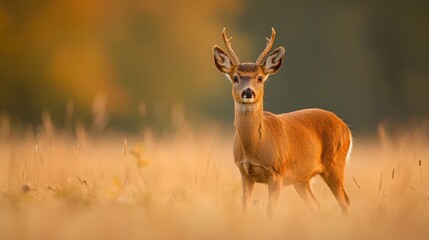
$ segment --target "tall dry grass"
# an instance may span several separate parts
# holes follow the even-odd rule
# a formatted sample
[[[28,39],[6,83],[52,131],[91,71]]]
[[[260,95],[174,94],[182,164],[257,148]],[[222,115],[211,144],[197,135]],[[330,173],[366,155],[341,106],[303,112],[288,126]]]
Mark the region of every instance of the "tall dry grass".
[[[291,187],[283,188],[279,207],[274,218],[270,220],[265,215],[267,191],[265,186],[257,184],[250,211],[245,217],[241,213],[241,188],[240,177],[232,159],[232,133],[215,126],[198,131],[194,131],[182,121],[181,130],[174,134],[156,137],[148,130],[136,136],[113,134],[93,136],[80,126],[73,136],[55,129],[47,114],[37,134],[31,133],[18,137],[11,135],[10,124],[4,123],[0,143],[0,239],[264,239],[268,238],[315,239],[426,239],[429,235],[429,166],[428,129],[424,127],[393,133],[380,126],[377,139],[355,139],[354,151],[346,170],[346,189],[352,202],[350,216],[346,218],[340,216],[337,203],[324,182],[318,177],[312,182],[313,189],[322,207],[320,213],[310,213]]]

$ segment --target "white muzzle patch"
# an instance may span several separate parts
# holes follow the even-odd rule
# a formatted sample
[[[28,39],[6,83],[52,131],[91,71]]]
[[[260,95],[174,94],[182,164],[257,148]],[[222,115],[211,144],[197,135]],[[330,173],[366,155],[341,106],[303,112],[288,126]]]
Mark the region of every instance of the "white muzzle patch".
[[[253,103],[255,99],[254,97],[249,98],[245,97],[243,97],[243,102],[246,103]]]

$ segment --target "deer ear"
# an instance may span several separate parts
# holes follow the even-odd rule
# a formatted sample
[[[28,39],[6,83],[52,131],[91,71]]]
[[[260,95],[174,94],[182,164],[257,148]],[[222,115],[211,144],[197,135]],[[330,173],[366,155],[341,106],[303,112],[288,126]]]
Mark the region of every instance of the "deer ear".
[[[279,69],[282,64],[283,58],[285,53],[285,49],[283,47],[279,47],[273,51],[267,58],[263,64],[263,68],[266,74],[275,74]]]
[[[217,68],[220,72],[229,74],[231,70],[233,65],[232,65],[231,61],[228,56],[220,47],[216,46],[214,46],[213,51],[214,57],[214,61]]]

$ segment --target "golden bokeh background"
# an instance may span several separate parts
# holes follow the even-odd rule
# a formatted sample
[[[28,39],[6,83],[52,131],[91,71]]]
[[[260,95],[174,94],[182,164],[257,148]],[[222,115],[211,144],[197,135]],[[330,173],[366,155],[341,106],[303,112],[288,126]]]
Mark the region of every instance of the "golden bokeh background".
[[[281,71],[267,84],[266,109],[277,113],[310,107],[321,107],[334,111],[352,126],[353,131],[371,133],[381,121],[396,123],[407,123],[412,119],[424,119],[429,113],[427,106],[429,99],[429,28],[428,2],[422,1],[335,1],[321,2],[312,0],[302,1],[267,1],[243,0],[229,1],[153,0],[133,1],[69,0],[59,1],[42,0],[38,1],[1,1],[0,6],[0,112],[18,127],[40,124],[42,112],[49,112],[56,126],[63,127],[79,122],[89,127],[99,111],[104,111],[106,129],[135,130],[146,126],[163,128],[171,118],[172,109],[181,108],[190,120],[196,122],[206,119],[228,121],[232,120],[232,102],[229,83],[216,70],[213,64],[212,47],[216,44],[223,46],[220,34],[223,27],[227,27],[234,47],[243,61],[253,61],[263,48],[271,26],[278,31],[276,46],[283,45],[286,49],[286,59]]]

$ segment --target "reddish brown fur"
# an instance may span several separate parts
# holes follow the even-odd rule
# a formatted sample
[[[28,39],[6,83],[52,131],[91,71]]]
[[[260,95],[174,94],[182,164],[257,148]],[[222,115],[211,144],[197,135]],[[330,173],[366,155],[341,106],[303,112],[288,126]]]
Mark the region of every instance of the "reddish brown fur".
[[[217,62],[217,66],[222,65],[219,70],[227,74],[230,80],[237,76],[237,81],[232,80],[233,84],[232,92],[235,104],[235,115],[234,124],[236,130],[233,149],[235,162],[241,173],[243,189],[243,210],[247,209],[255,182],[267,184],[269,189],[268,215],[272,215],[277,203],[281,186],[293,185],[300,196],[311,208],[317,209],[319,205],[311,190],[309,182],[312,177],[319,174],[324,179],[336,198],[344,214],[348,212],[349,199],[344,189],[343,180],[346,157],[351,147],[351,133],[347,125],[332,112],[319,109],[308,109],[277,115],[263,110],[264,83],[269,74],[274,74],[280,66],[283,55],[276,49],[268,58],[272,62],[259,65],[249,63],[227,66]],[[245,101],[242,96],[243,89],[252,89],[256,94],[251,103]],[[215,47],[215,60],[223,58],[223,51]],[[274,57],[270,58],[274,53]]]

